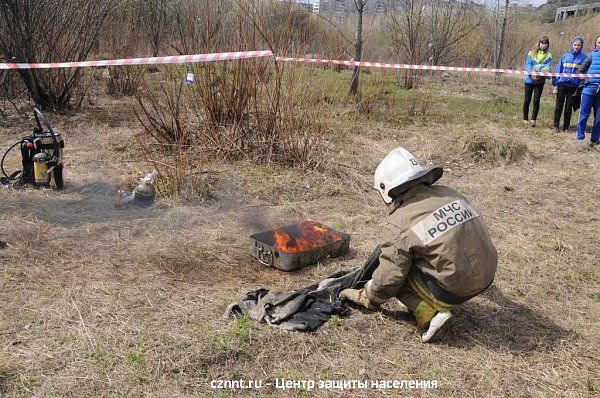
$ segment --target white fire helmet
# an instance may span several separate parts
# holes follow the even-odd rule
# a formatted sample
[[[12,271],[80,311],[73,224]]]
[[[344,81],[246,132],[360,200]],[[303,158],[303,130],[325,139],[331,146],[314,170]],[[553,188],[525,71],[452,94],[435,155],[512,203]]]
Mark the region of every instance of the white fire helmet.
[[[443,168],[438,168],[424,169],[412,154],[402,147],[398,147],[390,152],[381,162],[376,169],[374,177],[374,188],[379,191],[385,203],[389,204],[399,195],[418,183],[422,183],[430,185],[439,179],[443,173]],[[395,191],[390,195],[391,190]]]

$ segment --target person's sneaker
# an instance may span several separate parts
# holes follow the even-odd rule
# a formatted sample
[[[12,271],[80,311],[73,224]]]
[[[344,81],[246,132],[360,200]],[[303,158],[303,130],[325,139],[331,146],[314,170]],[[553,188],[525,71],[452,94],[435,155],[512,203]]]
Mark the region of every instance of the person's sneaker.
[[[523,119],[523,123],[525,124],[529,124],[530,121],[527,119]]]
[[[559,133],[559,127],[554,127],[553,130],[554,133]]]
[[[593,142],[584,140],[585,139],[576,139],[575,142],[575,147],[579,150],[590,150],[594,149],[594,145]]]
[[[536,126],[536,120],[531,120],[531,127],[535,128]]]
[[[439,339],[443,331],[449,323],[447,322],[454,317],[451,312],[438,312],[431,320],[428,330],[422,334],[421,341],[424,343],[428,343],[433,342]]]

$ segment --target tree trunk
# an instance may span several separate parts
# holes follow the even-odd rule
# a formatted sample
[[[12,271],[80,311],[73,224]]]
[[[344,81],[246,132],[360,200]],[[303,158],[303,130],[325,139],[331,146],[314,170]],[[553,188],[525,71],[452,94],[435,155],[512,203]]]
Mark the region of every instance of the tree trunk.
[[[508,11],[510,0],[505,0],[504,14],[501,27],[500,37],[500,41],[498,50],[498,54],[496,59],[496,63],[495,67],[500,68],[502,61],[504,48],[506,28],[507,26]]]
[[[363,12],[366,1],[364,0],[355,0],[358,12],[356,29],[355,42],[355,50],[354,61],[357,62],[361,61],[362,55],[362,34]],[[350,87],[350,94],[354,95],[358,94],[359,84],[360,66],[355,65],[353,69],[352,79]]]
[[[500,22],[499,24],[500,14],[500,0],[496,0],[494,15],[494,21],[493,32],[492,36],[494,45],[493,60],[493,64],[495,68],[498,64],[499,44],[499,28]]]

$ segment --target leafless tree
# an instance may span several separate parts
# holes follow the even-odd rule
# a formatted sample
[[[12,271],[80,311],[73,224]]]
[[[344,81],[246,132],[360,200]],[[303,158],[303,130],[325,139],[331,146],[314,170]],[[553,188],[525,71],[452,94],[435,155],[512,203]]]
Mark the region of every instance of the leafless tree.
[[[425,16],[423,10],[423,0],[401,0],[396,10],[390,12],[386,14],[387,19],[384,30],[390,40],[392,48],[401,59],[413,64],[419,64],[425,62],[427,58],[425,33]]]
[[[500,36],[499,40],[494,41],[497,43],[495,47],[495,60],[494,64],[495,68],[499,68],[502,64],[502,60],[504,51],[506,32],[507,25],[510,0],[505,0],[505,4],[504,9],[500,31]],[[500,0],[497,0],[496,17],[496,21],[499,21],[499,8]]]
[[[383,28],[386,35],[390,39],[393,50],[400,58],[414,64],[422,64],[428,62],[435,64],[441,62],[453,52],[463,39],[473,32],[480,22],[473,16],[470,3],[453,0],[442,1],[434,0],[396,0],[388,2],[388,11],[386,15],[386,22]],[[413,88],[412,72],[408,71],[406,75],[405,88]]]
[[[97,37],[100,26],[109,14],[118,0],[75,1],[71,0],[0,0],[0,50],[10,62],[27,63],[38,63],[62,61],[84,61],[97,42]],[[34,101],[42,107],[61,108],[68,106],[74,89],[80,83],[81,69],[69,69],[44,70],[36,69],[23,69],[17,71]]]
[[[210,52],[217,51],[217,46],[223,44],[224,34],[224,23],[226,11],[233,8],[233,2],[229,0],[213,1],[215,0],[181,0],[177,2],[172,2],[170,6],[172,11],[177,39],[174,43],[170,44],[179,54],[189,54],[203,52]]]
[[[357,19],[355,37],[354,50],[354,61],[359,62],[362,58],[363,32],[362,34],[363,22],[363,16],[366,5],[368,2],[368,0],[353,0],[357,13]],[[360,67],[356,64],[353,69],[352,78],[350,88],[350,94],[355,95],[358,93],[359,83]]]
[[[171,2],[170,0],[135,0],[138,13],[138,20],[141,28],[147,36],[150,42],[153,58],[159,55],[161,47],[169,34],[168,30],[172,26],[171,21],[171,15],[169,6]]]
[[[394,7],[390,7],[386,15],[386,21],[384,25],[384,32],[389,39],[393,50],[401,60],[413,64],[421,64],[427,61],[428,53],[426,35],[426,17],[424,11],[423,0],[400,0]],[[418,72],[407,70],[404,75],[404,87],[409,90],[416,85],[416,78],[418,78]]]
[[[0,72],[0,88],[4,88],[5,84],[8,79],[8,75],[9,71],[5,70],[1,71]],[[5,62],[4,60],[0,59],[0,61]]]
[[[440,0],[427,0],[429,12],[427,16],[430,36],[431,60],[432,64],[435,65],[442,61],[444,57],[450,54],[460,42],[476,29],[481,21],[471,18],[473,5],[469,2],[464,1],[452,0],[438,1]]]
[[[531,36],[525,27],[530,23],[526,13],[520,12],[516,2],[509,0],[496,0],[494,6],[486,9],[481,17],[482,23],[480,29],[482,35],[486,41],[486,47],[488,50],[483,52],[482,57],[489,63],[498,68],[505,66],[514,66],[521,63],[523,57],[531,43]]]

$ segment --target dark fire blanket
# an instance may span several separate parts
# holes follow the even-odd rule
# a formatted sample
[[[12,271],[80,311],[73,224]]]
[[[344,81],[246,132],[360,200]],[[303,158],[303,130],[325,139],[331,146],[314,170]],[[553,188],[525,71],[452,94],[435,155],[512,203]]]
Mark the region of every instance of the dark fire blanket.
[[[328,320],[332,315],[341,313],[343,306],[338,296],[339,292],[348,288],[362,288],[379,264],[380,249],[378,246],[364,264],[352,270],[338,272],[318,282],[304,288],[287,292],[278,292],[262,288],[248,293],[238,302],[234,302],[227,307],[224,316],[228,320],[246,313],[252,319],[267,323],[274,327],[292,331],[314,331]]]

